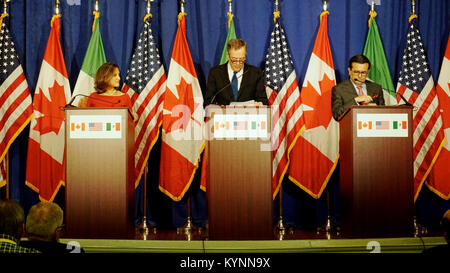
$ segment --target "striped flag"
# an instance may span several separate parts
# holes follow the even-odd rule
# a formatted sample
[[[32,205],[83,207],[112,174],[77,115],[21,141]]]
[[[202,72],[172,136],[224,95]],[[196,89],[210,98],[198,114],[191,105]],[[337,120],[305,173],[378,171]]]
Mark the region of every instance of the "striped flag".
[[[289,154],[297,139],[303,129],[303,123],[299,89],[298,87],[297,78],[289,51],[285,33],[278,20],[275,20],[275,24],[270,37],[270,44],[266,56],[264,74],[267,85],[266,90],[272,110],[272,156],[272,190],[273,198],[275,198],[279,190],[283,178],[288,168],[290,160]]]
[[[220,64],[223,64],[227,62],[228,61],[227,54],[227,47],[229,40],[234,39],[236,39],[236,35],[234,23],[233,19],[234,15],[232,13],[228,12],[227,14],[228,18],[228,32],[224,46],[221,57]]]
[[[151,24],[150,20],[145,21],[132,57],[130,66],[127,73],[122,91],[126,93],[130,96],[134,111],[139,117],[135,127],[135,173],[136,177],[135,186],[137,187],[148,160],[151,149],[157,140],[159,135],[159,130],[162,120],[162,111],[164,94],[166,86],[166,76],[162,62],[161,64],[157,45],[152,33]]]
[[[1,32],[0,35],[0,56],[1,60],[0,79],[0,165],[2,166],[0,174],[0,187],[6,185],[6,175],[4,167],[4,159],[8,151],[9,147],[30,121],[33,114],[32,101],[25,75],[21,66],[12,40],[8,28],[8,19],[7,14],[2,14],[5,18],[0,21]]]
[[[381,85],[383,90],[383,95],[386,105],[396,105],[397,103],[395,89],[391,77],[390,72],[387,61],[385,55],[383,45],[380,36],[377,24],[375,19],[376,13],[375,11],[370,11],[369,28],[363,53],[371,62],[371,66],[370,71],[368,75],[368,79],[373,81]]]
[[[181,200],[188,189],[194,177],[195,172],[198,167],[199,159],[205,143],[203,139],[202,131],[204,124],[204,119],[203,98],[202,93],[194,66],[186,37],[186,24],[185,13],[179,13],[178,28],[174,42],[167,82],[167,86],[164,97],[164,102],[162,128],[162,135],[161,158],[159,184],[159,189],[175,201]]]
[[[52,20],[52,25],[40,72],[37,83],[33,102],[34,116],[31,122],[27,157],[26,180],[27,185],[39,194],[39,198],[43,201],[53,201],[60,187],[64,185],[65,181],[65,134],[64,111],[61,109],[66,105],[70,98],[70,85],[60,42],[60,15],[55,15]]]
[[[433,80],[423,46],[421,37],[418,29],[416,16],[413,15],[410,20],[407,36],[407,42],[403,54],[401,67],[397,89],[397,93],[402,95],[408,102],[414,105],[413,116],[413,140],[414,200],[416,200],[421,189],[438,156],[444,141],[444,135],[442,129],[442,121],[439,109],[439,104]],[[399,103],[401,98],[398,98]]]
[[[79,75],[76,82],[72,97],[80,94],[87,95],[95,91],[94,86],[94,78],[98,68],[106,62],[106,58],[100,31],[99,20],[100,13],[95,11],[93,13],[94,15],[93,32],[85,55]],[[81,97],[78,97],[74,100],[73,105],[77,105]]]
[[[430,178],[427,182],[428,188],[442,198],[449,201],[450,195],[450,118],[450,34],[449,36],[446,49],[444,56],[436,90],[439,101],[445,139],[445,143],[430,174]]]
[[[291,153],[291,164],[289,172],[291,181],[304,190],[314,198],[320,198],[337,164],[339,156],[339,124],[333,119],[331,109],[331,94],[332,87],[336,85],[334,66],[329,41],[327,24],[328,12],[326,11],[320,15],[321,21],[308,66],[301,92],[301,98],[306,128],[298,140]]]

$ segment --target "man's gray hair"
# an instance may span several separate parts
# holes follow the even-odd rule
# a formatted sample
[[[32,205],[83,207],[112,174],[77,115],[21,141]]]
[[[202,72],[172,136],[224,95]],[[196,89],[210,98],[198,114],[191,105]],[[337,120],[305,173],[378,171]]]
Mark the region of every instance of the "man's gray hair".
[[[26,219],[26,231],[29,236],[34,236],[45,239],[52,239],[55,233],[56,229],[62,225],[63,221],[63,212],[59,205],[55,203],[49,202],[40,202],[31,207]]]

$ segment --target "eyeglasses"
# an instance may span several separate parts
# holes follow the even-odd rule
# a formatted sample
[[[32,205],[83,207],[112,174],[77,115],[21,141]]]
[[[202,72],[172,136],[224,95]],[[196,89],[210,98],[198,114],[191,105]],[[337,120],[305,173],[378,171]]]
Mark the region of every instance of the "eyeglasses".
[[[370,72],[366,71],[352,71],[352,73],[357,74],[363,76],[369,75],[367,74]]]
[[[243,58],[230,58],[232,57],[229,58],[230,62],[235,63],[245,63],[246,58],[245,57]]]

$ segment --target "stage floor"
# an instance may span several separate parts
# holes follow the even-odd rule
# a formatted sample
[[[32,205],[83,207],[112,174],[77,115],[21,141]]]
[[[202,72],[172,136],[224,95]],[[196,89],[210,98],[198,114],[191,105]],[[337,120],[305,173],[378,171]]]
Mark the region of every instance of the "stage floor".
[[[420,253],[425,249],[440,245],[446,244],[444,233],[440,230],[433,230],[423,231],[423,233],[400,238],[345,238],[337,232],[319,232],[315,230],[305,230],[287,229],[283,234],[274,228],[274,240],[236,241],[210,241],[206,230],[197,228],[189,229],[180,228],[176,229],[164,229],[150,228],[147,234],[136,228],[134,239],[80,239],[62,238],[61,241],[65,243],[76,241],[88,253],[368,253],[374,251],[378,251],[382,253]]]

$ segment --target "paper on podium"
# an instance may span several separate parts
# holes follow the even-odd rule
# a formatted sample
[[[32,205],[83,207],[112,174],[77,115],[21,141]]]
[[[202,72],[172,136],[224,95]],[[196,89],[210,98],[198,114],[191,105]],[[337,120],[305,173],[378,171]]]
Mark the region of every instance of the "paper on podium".
[[[232,102],[231,101],[230,106],[251,106],[255,104],[255,101],[253,100],[248,100],[250,101],[238,102]]]

